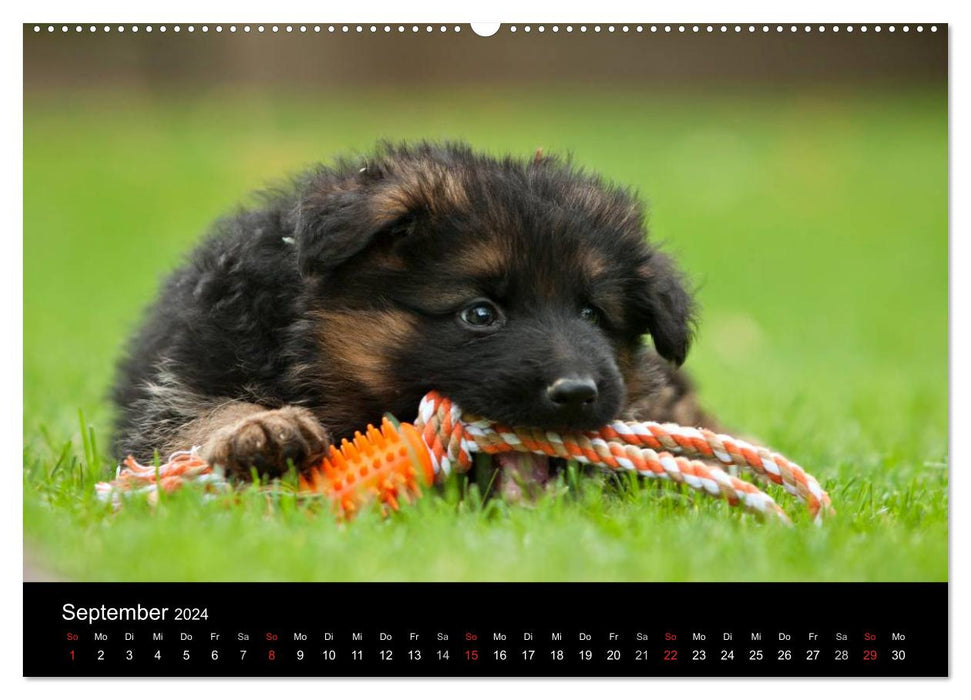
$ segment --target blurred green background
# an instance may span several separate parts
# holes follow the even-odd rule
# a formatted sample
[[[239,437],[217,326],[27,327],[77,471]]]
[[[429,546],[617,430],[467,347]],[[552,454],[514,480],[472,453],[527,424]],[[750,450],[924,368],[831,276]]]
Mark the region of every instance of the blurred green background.
[[[577,77],[521,39],[501,38],[505,59],[467,80],[485,41],[467,34],[414,48],[379,37],[344,37],[317,56],[308,42],[257,70],[229,43],[186,56],[153,36],[97,47],[89,37],[35,37],[26,29],[24,136],[24,513],[26,575],[85,579],[646,580],[945,580],[947,576],[947,107],[943,36],[880,48],[829,43],[828,61],[819,61],[820,46],[767,43],[757,46],[713,42],[701,60],[695,44],[650,46],[668,58],[659,68],[644,45],[625,44]],[[462,139],[493,153],[569,152],[579,163],[637,189],[649,203],[651,235],[679,258],[699,291],[701,330],[687,364],[707,405],[736,431],[757,436],[804,466],[830,490],[839,515],[822,528],[776,529],[671,488],[586,486],[527,508],[453,498],[425,499],[419,508],[387,522],[368,517],[344,530],[295,506],[256,497],[223,509],[184,493],[153,513],[135,506],[113,516],[92,498],[93,481],[110,474],[108,388],[118,351],[160,283],[215,217],[247,201],[246,194],[337,153],[365,151],[378,139]],[[369,65],[342,76],[340,59],[366,42]],[[574,63],[596,47],[584,44],[562,49]],[[458,66],[421,77],[436,56]],[[83,447],[78,412],[95,435],[96,445]],[[322,74],[288,73],[303,61]]]

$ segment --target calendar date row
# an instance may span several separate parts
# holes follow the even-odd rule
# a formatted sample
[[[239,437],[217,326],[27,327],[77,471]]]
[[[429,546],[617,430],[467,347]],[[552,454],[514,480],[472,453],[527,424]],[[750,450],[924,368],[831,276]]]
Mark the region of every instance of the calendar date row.
[[[216,662],[231,660],[243,663],[258,660],[270,662],[289,660],[299,662],[316,660],[322,662],[375,660],[381,662],[405,661],[410,662],[434,661],[449,662],[456,660],[474,663],[487,658],[497,662],[513,660],[528,662],[545,658],[552,661],[567,661],[590,662],[596,660],[619,662],[626,658],[638,662],[659,661],[664,663],[717,661],[724,662],[746,661],[756,663],[770,661],[789,662],[799,658],[809,663],[828,658],[835,662],[845,662],[854,658],[867,662],[876,662],[882,657],[895,662],[905,661],[908,655],[905,648],[876,649],[816,648],[789,649],[736,648],[640,649],[603,649],[581,648],[570,650],[560,648],[546,649],[513,649],[497,648],[489,650],[469,649],[358,649],[340,650],[329,648],[314,650],[300,648],[281,650],[275,648],[257,649],[167,649],[149,647],[144,650],[128,647],[114,650],[103,648],[87,650],[86,655],[95,661],[105,661],[116,655],[122,660],[131,662],[143,654],[156,661],[176,660],[186,662],[197,660]],[[86,653],[70,648],[67,653],[71,662],[82,660]]]

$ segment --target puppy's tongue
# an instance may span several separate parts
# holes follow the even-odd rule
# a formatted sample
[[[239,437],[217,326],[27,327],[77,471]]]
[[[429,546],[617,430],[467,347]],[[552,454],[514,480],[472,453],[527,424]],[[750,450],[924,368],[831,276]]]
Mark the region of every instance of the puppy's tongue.
[[[507,501],[517,501],[536,497],[550,479],[549,457],[530,453],[510,452],[495,455],[496,462],[499,467],[500,491]]]

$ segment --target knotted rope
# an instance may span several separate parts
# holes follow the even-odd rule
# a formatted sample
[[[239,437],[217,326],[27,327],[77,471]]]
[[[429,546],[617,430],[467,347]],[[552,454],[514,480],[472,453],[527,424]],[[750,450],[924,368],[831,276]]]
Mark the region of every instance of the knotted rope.
[[[772,451],[723,434],[669,423],[615,421],[596,431],[561,433],[527,427],[510,427],[473,415],[464,415],[460,407],[435,391],[422,398],[414,426],[420,435],[408,438],[427,448],[432,468],[424,480],[442,482],[453,472],[467,472],[472,464],[471,453],[527,452],[600,466],[609,470],[633,472],[644,477],[672,481],[766,517],[789,523],[787,514],[769,494],[720,467],[751,472],[757,480],[782,486],[788,493],[803,501],[815,521],[833,510],[829,497],[816,480],[798,465]],[[389,422],[379,431],[369,427],[366,435],[356,434],[353,443],[345,440],[340,449],[334,448],[322,464],[301,481],[301,489],[328,494],[345,515],[375,496],[397,508],[396,494],[415,494],[422,473],[414,452],[402,448],[397,455],[390,453],[385,442],[399,443]],[[147,492],[156,496],[159,484],[164,491],[174,490],[187,480],[204,481],[212,488],[222,487],[221,474],[198,457],[195,449],[177,454],[159,468],[143,467],[129,457],[112,482],[100,482],[96,487],[99,498],[117,503],[121,492]],[[385,453],[386,461],[375,459],[375,451]],[[416,457],[428,466],[423,454]],[[405,423],[398,430],[412,429]]]

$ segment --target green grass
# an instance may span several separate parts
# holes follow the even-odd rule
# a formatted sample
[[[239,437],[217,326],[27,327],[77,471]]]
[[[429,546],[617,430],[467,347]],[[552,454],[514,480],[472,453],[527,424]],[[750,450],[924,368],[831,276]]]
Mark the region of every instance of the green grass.
[[[110,93],[26,97],[24,127],[24,529],[27,560],[44,573],[69,579],[121,580],[947,580],[947,127],[944,89],[874,92],[813,91],[712,93],[569,90],[543,92],[493,87],[484,92],[390,93],[142,95]],[[460,137],[493,151],[571,150],[580,162],[639,189],[651,202],[653,231],[693,274],[703,309],[700,335],[688,362],[706,404],[730,426],[760,438],[813,472],[830,492],[839,514],[818,529],[799,517],[794,529],[766,525],[723,504],[666,486],[576,478],[531,508],[482,500],[459,483],[386,521],[370,514],[345,527],[284,491],[270,496],[251,491],[205,503],[193,490],[171,495],[154,510],[136,503],[114,514],[93,497],[93,483],[110,474],[107,391],[118,349],[163,275],[216,215],[236,205],[245,193],[337,151],[365,148],[377,138]]]

